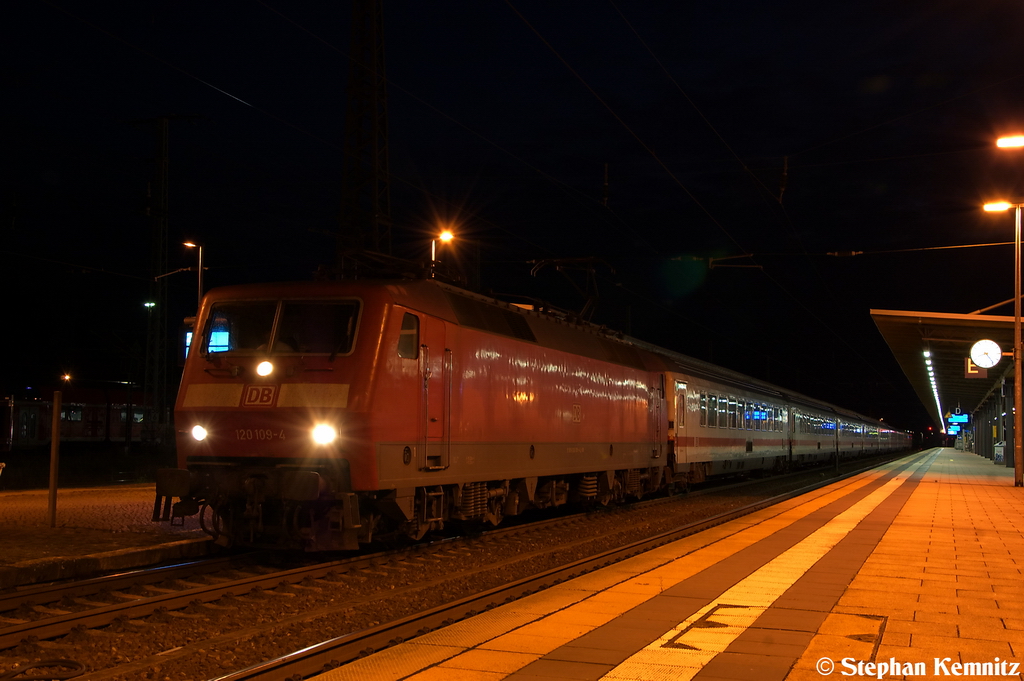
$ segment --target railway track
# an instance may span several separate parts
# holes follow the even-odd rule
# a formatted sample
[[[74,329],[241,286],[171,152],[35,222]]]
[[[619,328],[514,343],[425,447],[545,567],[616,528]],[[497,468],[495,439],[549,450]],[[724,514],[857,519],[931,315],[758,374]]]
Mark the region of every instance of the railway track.
[[[267,681],[304,678],[318,674],[377,651],[408,640],[549,587],[765,508],[859,474],[873,466],[794,490],[681,527],[501,586],[422,613],[384,624],[374,628],[329,640],[210,680],[215,681]],[[908,467],[921,457],[915,456],[899,468]]]
[[[68,584],[37,587],[0,595],[0,650],[63,636],[65,641],[48,646],[60,647],[86,630],[95,630],[108,625],[168,620],[169,626],[195,621],[264,600],[269,603],[307,598],[311,606],[277,619],[276,627],[296,626],[337,615],[338,611],[378,610],[381,599],[402,599],[404,594],[440,589],[447,583],[476,580],[485,573],[495,585],[420,613],[405,614],[387,622],[375,622],[310,648],[305,655],[276,655],[274,661],[229,674],[223,679],[280,679],[295,674],[306,675],[416,634],[578,574],[741,515],[812,489],[808,487],[644,540],[629,547],[597,551],[596,555],[511,581],[500,575],[529,574],[531,564],[542,564],[556,549],[565,555],[594,553],[595,536],[586,529],[591,522],[606,521],[612,526],[631,526],[639,513],[663,514],[658,505],[682,504],[759,484],[755,481],[678,497],[653,500],[597,513],[578,514],[405,548],[280,570],[262,564],[258,554],[196,562],[147,571],[142,570]],[[134,678],[130,674],[169,664],[219,646],[232,646],[261,635],[267,624],[236,628],[123,663],[95,670],[82,679]],[[349,587],[341,605],[330,597],[339,585]],[[360,586],[383,583],[379,590]]]
[[[0,650],[13,647],[30,637],[40,640],[66,635],[79,628],[94,628],[107,625],[121,618],[138,619],[162,610],[173,611],[200,603],[208,604],[223,598],[326,578],[331,575],[399,569],[416,561],[429,561],[443,555],[470,551],[477,543],[484,547],[528,533],[559,532],[586,517],[585,513],[492,530],[469,537],[456,537],[408,547],[286,569],[274,569],[261,562],[268,558],[268,552],[257,552],[126,572],[67,583],[47,584],[0,594]],[[669,503],[672,499],[660,499],[644,503],[641,507]],[[627,512],[630,507],[617,507],[609,512]]]

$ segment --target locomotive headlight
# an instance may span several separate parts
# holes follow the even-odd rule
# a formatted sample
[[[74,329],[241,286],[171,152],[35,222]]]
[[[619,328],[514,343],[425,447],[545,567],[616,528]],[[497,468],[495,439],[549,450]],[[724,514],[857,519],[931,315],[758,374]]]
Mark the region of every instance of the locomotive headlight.
[[[312,431],[312,436],[315,443],[322,445],[331,444],[337,437],[337,432],[335,428],[327,424],[317,424]]]
[[[203,441],[207,437],[208,433],[206,429],[200,425],[197,425],[192,428],[191,433],[193,438],[197,441]]]
[[[262,361],[257,365],[256,369],[256,373],[260,376],[268,376],[273,372],[274,368],[272,363],[268,361]]]

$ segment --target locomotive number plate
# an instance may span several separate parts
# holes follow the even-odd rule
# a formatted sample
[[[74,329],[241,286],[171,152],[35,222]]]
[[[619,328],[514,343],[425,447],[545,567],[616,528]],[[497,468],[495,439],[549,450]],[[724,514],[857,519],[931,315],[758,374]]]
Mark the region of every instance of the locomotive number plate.
[[[277,431],[270,429],[236,429],[235,431],[237,440],[243,440],[248,441],[253,440],[262,441],[281,440],[285,439],[285,433],[284,429]]]

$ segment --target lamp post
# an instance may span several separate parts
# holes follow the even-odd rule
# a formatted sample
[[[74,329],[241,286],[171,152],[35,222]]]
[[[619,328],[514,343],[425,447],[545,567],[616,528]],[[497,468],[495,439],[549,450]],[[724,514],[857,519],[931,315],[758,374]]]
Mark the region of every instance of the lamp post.
[[[439,241],[445,243],[450,242],[454,237],[453,233],[449,230],[444,230],[436,237],[431,239],[431,253],[430,276],[431,278],[435,278],[435,269],[437,250],[437,242]]]
[[[989,212],[1009,210],[1012,206],[1015,210],[1014,271],[1014,346],[1013,350],[1014,372],[1014,404],[1013,423],[1014,459],[1014,486],[1019,487],[1024,486],[1024,424],[1024,405],[1022,405],[1022,361],[1021,344],[1022,337],[1021,294],[1021,213],[1022,203],[996,202],[985,204],[984,209]]]
[[[198,251],[198,288],[197,311],[197,315],[201,304],[203,293],[203,249],[202,245],[191,242],[184,242],[183,245],[189,248],[196,248]]]
[[[1024,360],[1022,356],[1021,297],[1021,203],[1015,204],[1015,239],[1014,246],[1015,268],[1014,272],[1015,290],[1014,352],[1014,483],[1016,487],[1024,486],[1024,424],[1024,404],[1022,404],[1022,371],[1021,364]],[[1024,147],[1024,135],[1018,134],[997,139],[996,144],[998,148],[1009,149],[1018,149]]]

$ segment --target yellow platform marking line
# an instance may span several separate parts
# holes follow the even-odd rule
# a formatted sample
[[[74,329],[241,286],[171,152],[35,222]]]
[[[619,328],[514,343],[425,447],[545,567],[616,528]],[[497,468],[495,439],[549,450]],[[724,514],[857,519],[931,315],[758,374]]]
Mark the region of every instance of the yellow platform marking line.
[[[810,568],[833,548],[870,513],[904,483],[906,479],[926,462],[921,462],[913,469],[902,472],[829,522],[722,594],[715,600],[606,674],[603,679],[631,681],[686,681],[692,678],[716,656],[722,652]]]
[[[364,681],[408,678],[425,681],[436,671],[473,669],[483,672],[511,673],[500,661],[506,651],[516,657],[520,667],[611,621],[624,611],[646,601],[730,555],[782,529],[867,484],[903,462],[897,461],[798,498],[792,499],[685,538],[580,577],[353,662],[315,677],[319,681]],[[602,608],[610,598],[616,601],[617,609]],[[491,660],[496,663],[485,665],[480,660]],[[487,655],[472,655],[475,649]],[[622,597],[634,599],[625,604]]]

